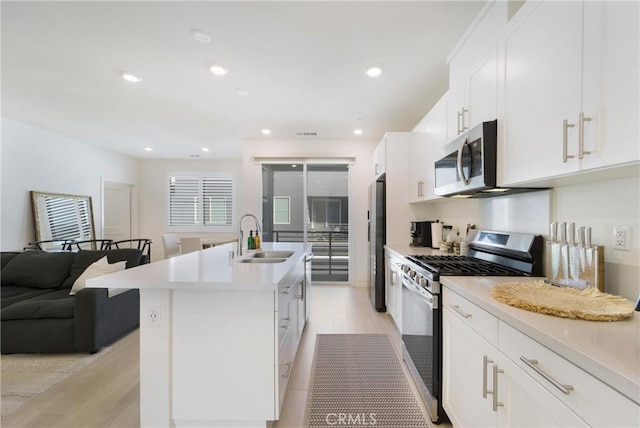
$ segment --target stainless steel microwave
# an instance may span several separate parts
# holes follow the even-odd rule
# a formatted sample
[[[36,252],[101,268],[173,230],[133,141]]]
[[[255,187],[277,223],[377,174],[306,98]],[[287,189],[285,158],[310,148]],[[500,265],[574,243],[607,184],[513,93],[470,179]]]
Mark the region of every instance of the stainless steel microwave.
[[[489,122],[484,122],[472,128],[445,146],[446,156],[435,162],[435,193],[440,196],[477,196],[478,193],[496,188],[497,140],[497,119]]]

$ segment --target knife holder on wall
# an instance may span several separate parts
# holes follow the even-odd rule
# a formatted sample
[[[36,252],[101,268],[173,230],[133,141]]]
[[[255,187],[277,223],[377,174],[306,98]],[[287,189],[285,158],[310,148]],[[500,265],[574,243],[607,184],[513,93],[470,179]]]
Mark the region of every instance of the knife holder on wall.
[[[594,287],[605,293],[605,279],[604,246],[593,246],[585,249],[588,255],[591,250],[591,255],[586,257],[587,260],[591,259],[591,264],[587,263],[583,268],[579,265],[572,276],[571,270],[577,266],[572,266],[572,261],[580,258],[570,256],[570,250],[566,244],[564,249],[561,244],[548,242],[545,254],[545,266],[546,282],[559,286],[578,288],[583,289],[589,287]],[[565,250],[567,255],[562,255]],[[559,245],[554,249],[552,246]]]

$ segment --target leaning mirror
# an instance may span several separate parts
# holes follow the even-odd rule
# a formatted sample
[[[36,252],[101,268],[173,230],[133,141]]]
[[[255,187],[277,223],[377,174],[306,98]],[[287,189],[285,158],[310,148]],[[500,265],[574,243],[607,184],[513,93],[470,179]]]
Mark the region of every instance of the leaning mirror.
[[[74,195],[48,193],[31,191],[32,204],[36,241],[91,240],[95,238],[91,197]]]

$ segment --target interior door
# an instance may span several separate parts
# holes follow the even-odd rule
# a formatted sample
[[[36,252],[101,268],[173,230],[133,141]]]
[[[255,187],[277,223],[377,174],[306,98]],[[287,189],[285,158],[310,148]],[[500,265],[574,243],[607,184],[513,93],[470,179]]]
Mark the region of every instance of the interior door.
[[[132,221],[131,198],[132,186],[127,184],[112,182],[105,182],[103,186],[103,239],[111,239],[115,241],[132,238]]]

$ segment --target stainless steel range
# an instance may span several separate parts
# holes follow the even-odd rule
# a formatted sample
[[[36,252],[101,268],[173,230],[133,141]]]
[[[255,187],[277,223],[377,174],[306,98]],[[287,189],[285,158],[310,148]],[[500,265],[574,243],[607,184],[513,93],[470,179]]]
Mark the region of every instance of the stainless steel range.
[[[527,234],[481,230],[474,230],[468,238],[468,256],[408,255],[402,262],[402,330],[403,356],[433,422],[438,423],[448,420],[442,406],[442,366],[447,363],[442,361],[442,321],[440,283],[440,276],[542,276],[543,252],[543,241],[541,236]]]

